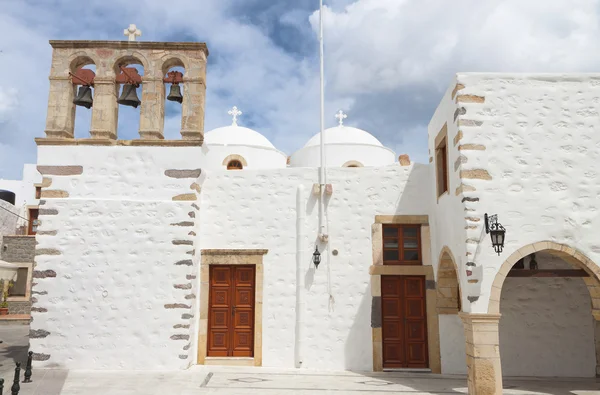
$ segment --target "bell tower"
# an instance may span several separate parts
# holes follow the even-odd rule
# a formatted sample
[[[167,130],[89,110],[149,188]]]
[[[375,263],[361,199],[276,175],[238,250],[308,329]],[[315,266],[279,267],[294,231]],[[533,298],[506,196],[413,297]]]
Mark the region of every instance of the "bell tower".
[[[128,28],[130,41],[49,41],[53,48],[47,116],[45,131],[46,137],[36,139],[37,145],[178,145],[185,146],[202,145],[204,132],[204,115],[205,107],[207,47],[205,43],[187,42],[141,42],[134,39],[142,33],[132,25]],[[165,108],[165,83],[172,83],[172,88],[168,98],[182,105],[181,140],[164,140],[163,132]],[[118,103],[140,108],[139,138],[125,142],[117,139]],[[91,108],[92,118],[89,138],[74,139],[75,105]],[[135,68],[124,66],[137,64],[143,67],[144,75],[140,76]],[[142,86],[141,100],[137,98],[134,87]],[[183,68],[184,72],[167,72],[174,66]],[[94,64],[96,72],[81,67]],[[120,86],[125,91],[119,98]],[[93,86],[93,97],[90,91]]]

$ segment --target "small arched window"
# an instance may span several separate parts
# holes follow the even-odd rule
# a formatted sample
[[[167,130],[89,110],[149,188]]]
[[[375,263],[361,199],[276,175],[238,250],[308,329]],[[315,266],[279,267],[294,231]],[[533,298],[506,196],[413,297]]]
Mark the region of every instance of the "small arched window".
[[[243,168],[241,161],[237,160],[232,160],[228,162],[227,166],[227,170],[242,170]]]

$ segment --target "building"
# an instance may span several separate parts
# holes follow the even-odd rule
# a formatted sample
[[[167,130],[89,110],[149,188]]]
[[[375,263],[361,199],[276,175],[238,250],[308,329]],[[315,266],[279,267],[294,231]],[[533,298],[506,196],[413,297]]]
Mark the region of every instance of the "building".
[[[327,157],[326,180],[320,179],[319,134],[288,158],[258,132],[237,125],[238,109],[232,109],[233,125],[203,133],[207,48],[199,43],[84,41],[50,41],[53,48],[46,136],[36,140],[42,184],[37,241],[31,346],[38,366],[86,369],[184,369],[195,364],[221,364],[357,370],[420,369],[437,373],[468,374],[469,393],[502,393],[502,375],[533,376],[594,376],[600,372],[600,284],[600,245],[595,234],[600,222],[597,212],[600,184],[598,180],[600,85],[600,75],[457,74],[429,123],[429,164],[412,163],[406,154],[399,157],[366,131],[341,125],[325,131]],[[142,83],[139,140],[119,140],[116,128],[120,84]],[[94,83],[90,138],[74,139],[74,101],[80,68],[93,63],[96,71],[82,79]],[[181,140],[163,139],[165,85],[177,78],[183,91]],[[485,228],[498,222],[506,229],[504,244],[494,246]],[[133,64],[144,66],[144,77],[126,68]],[[182,75],[167,74],[176,66],[185,69]]]

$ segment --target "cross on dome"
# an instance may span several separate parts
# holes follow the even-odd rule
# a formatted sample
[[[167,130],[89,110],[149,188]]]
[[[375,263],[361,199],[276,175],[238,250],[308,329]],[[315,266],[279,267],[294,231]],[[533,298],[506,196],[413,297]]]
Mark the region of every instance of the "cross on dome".
[[[232,124],[233,126],[237,126],[237,118],[238,116],[244,114],[235,106],[230,110],[227,113],[233,117],[233,121]]]
[[[347,116],[341,109],[335,116],[335,118],[337,118],[339,122],[339,125],[340,127],[343,126],[343,120],[348,117]]]
[[[136,36],[140,36],[142,35],[142,31],[137,28],[135,24],[130,24],[128,28],[124,29],[124,35],[128,37],[128,41],[134,41],[136,40]]]

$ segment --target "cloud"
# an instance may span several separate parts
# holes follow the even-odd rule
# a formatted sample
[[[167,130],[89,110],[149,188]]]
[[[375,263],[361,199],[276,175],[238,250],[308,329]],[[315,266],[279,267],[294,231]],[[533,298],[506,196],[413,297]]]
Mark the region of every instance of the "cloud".
[[[197,1],[187,0],[122,2],[117,0],[91,0],[86,2],[8,2],[0,15],[0,177],[20,177],[23,162],[34,162],[36,149],[33,137],[43,136],[48,94],[48,74],[52,57],[48,39],[124,40],[123,29],[133,22],[144,31],[141,39],[149,41],[184,40],[206,41],[211,52],[208,67],[205,130],[231,123],[227,110],[236,104],[244,113],[239,124],[251,127],[266,135],[278,148],[289,154],[302,146],[319,129],[319,91],[317,30],[318,18],[318,0],[209,0]],[[427,163],[426,125],[454,73],[461,71],[569,72],[597,70],[600,63],[598,14],[600,0],[555,0],[541,4],[538,0],[475,1],[471,0],[450,3],[439,0],[326,0],[325,28],[326,110],[326,125],[334,126],[334,113],[341,108],[349,114],[346,124],[369,130],[388,147]],[[120,136],[136,138],[138,112],[122,110]],[[178,137],[179,112],[172,110],[165,121],[165,135]],[[87,135],[90,119],[78,111],[77,136]]]

